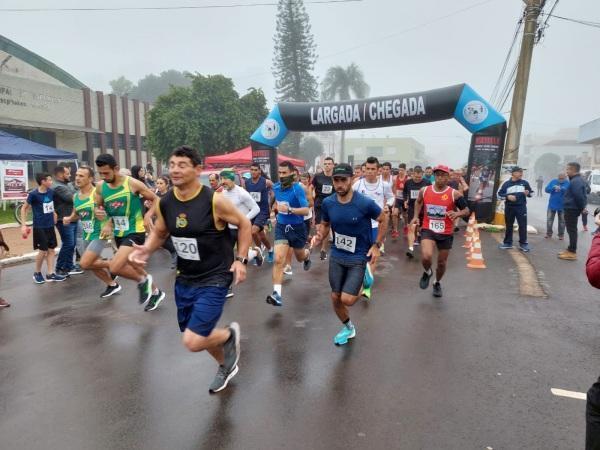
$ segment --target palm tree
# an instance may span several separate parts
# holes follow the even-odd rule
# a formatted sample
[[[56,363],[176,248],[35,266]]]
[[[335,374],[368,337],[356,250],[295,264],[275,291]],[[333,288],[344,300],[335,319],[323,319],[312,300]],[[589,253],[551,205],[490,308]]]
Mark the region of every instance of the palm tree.
[[[345,69],[340,66],[334,66],[329,68],[322,83],[322,100],[327,101],[343,101],[350,100],[353,94],[354,98],[361,99],[369,96],[370,87],[364,80],[364,75],[360,68],[353,62]],[[345,130],[341,130],[341,162],[344,162],[345,156]]]

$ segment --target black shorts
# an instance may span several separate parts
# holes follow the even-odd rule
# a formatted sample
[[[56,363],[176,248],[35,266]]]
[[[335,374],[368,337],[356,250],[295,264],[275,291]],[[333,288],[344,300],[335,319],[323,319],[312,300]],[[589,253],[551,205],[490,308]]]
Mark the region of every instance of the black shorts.
[[[345,293],[357,297],[363,284],[367,261],[344,261],[338,258],[332,257],[329,262],[329,281],[332,292],[339,293]]]
[[[453,235],[451,235],[436,233],[428,229],[421,229],[421,240],[431,240],[435,241],[438,250],[451,250],[453,243]]]
[[[404,200],[396,198],[395,201],[395,208],[396,208],[401,212],[405,212],[406,210],[406,208],[404,206]]]
[[[133,247],[133,244],[142,245],[144,244],[146,238],[145,233],[134,233],[121,237],[115,237],[115,242],[118,248],[122,246]]]
[[[229,228],[230,236],[231,234],[231,239],[235,246],[238,240],[238,229]]]
[[[321,210],[321,204],[317,205],[315,203],[314,210],[315,224],[317,225],[321,223],[322,219]]]
[[[305,228],[306,226],[307,237],[310,236],[311,226],[312,226],[311,221],[312,223],[312,219],[313,218],[304,220]]]
[[[259,214],[251,220],[251,224],[259,228],[259,231],[262,231],[267,223],[269,219],[269,215],[265,214],[259,212]]]
[[[33,246],[34,250],[47,251],[56,248],[57,244],[57,240],[55,231],[54,227],[50,228],[37,228],[33,227]]]

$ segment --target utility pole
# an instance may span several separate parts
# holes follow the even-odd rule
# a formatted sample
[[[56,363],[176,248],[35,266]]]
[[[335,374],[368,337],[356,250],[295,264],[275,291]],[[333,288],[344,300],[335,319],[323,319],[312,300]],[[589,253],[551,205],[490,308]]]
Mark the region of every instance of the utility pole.
[[[503,160],[503,164],[508,165],[517,165],[527,91],[532,58],[533,49],[538,27],[538,18],[544,5],[546,0],[522,0],[526,4],[525,11],[525,23],[518,64],[514,91],[513,96],[506,143]]]

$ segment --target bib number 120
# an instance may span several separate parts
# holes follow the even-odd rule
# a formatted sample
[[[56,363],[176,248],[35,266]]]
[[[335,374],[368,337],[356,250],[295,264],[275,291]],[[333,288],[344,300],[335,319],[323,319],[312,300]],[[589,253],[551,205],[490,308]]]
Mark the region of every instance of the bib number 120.
[[[200,258],[197,245],[197,242],[195,238],[187,238],[177,237],[171,236],[172,241],[177,254],[181,259],[200,261]]]

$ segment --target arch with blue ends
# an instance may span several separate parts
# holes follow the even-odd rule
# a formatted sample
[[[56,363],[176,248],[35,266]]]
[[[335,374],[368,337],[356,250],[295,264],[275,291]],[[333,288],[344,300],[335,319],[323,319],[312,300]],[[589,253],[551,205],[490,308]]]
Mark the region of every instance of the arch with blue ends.
[[[480,219],[487,219],[493,216],[492,206],[495,202],[495,188],[499,178],[506,130],[506,119],[466,83],[432,90],[399,95],[337,102],[302,103],[278,103],[251,137],[251,145],[257,161],[268,156],[271,168],[276,166],[277,148],[290,131],[310,132],[375,128],[431,122],[446,120],[454,118],[472,134],[469,156],[469,179],[478,185],[469,190],[468,200]],[[491,179],[481,179],[481,172]],[[276,178],[276,171],[272,171],[272,175]]]

